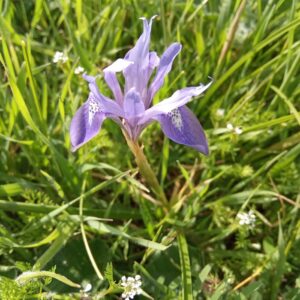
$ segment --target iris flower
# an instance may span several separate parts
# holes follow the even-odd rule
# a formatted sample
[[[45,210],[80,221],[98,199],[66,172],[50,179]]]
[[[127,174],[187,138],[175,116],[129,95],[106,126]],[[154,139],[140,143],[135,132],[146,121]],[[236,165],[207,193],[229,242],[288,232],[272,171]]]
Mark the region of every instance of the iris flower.
[[[157,105],[152,105],[153,98],[164,83],[164,79],[170,71],[175,58],[181,50],[182,46],[178,43],[171,44],[159,59],[156,52],[149,50],[152,21],[154,17],[152,17],[149,22],[143,17],[143,32],[134,47],[125,55],[124,59],[118,59],[103,70],[105,80],[113,95],[114,100],[102,95],[96,83],[96,78],[85,74],[83,76],[88,83],[90,92],[87,101],[79,108],[71,122],[70,131],[72,150],[76,150],[97,135],[105,119],[109,118],[115,121],[123,130],[127,138],[136,143],[142,131],[151,123],[155,121],[159,122],[163,132],[167,137],[175,142],[191,147],[207,155],[208,151],[207,141],[201,125],[195,116],[186,105],[192,98],[201,94],[208,88],[210,84],[188,87],[178,90],[170,97],[161,101]],[[122,72],[125,79],[125,85],[122,91],[117,76],[117,72]],[[156,68],[156,74],[153,73]]]

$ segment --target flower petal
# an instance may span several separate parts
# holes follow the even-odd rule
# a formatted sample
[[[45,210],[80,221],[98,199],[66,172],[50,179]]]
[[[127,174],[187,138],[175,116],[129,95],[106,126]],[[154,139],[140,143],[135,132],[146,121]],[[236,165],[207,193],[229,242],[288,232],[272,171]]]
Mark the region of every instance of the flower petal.
[[[143,32],[136,44],[130,51],[126,54],[125,59],[135,63],[131,65],[123,71],[125,79],[125,93],[129,91],[132,87],[136,87],[137,92],[138,92],[142,95],[147,86],[148,80],[148,74],[147,70],[149,65],[149,50],[150,38],[153,16],[149,22],[144,18],[142,18],[143,22]]]
[[[182,46],[178,43],[172,43],[163,54],[160,60],[160,61],[156,75],[153,80],[153,81],[150,86],[148,95],[147,104],[150,105],[150,103],[156,93],[160,88],[163,85],[165,76],[169,73],[172,67],[173,62],[175,58],[181,50]]]
[[[138,124],[142,124],[152,118],[158,115],[163,113],[165,114],[175,109],[184,105],[190,101],[192,97],[197,96],[203,93],[211,84],[211,81],[210,83],[206,85],[202,85],[202,84],[196,87],[188,87],[177,91],[170,97],[162,101],[150,108],[146,110],[144,116],[140,119]]]
[[[103,70],[104,73],[109,72],[115,73],[120,72],[124,70],[129,66],[133,64],[134,62],[124,59],[117,59],[117,60]]]
[[[125,96],[124,103],[124,108],[125,118],[128,119],[136,118],[142,115],[145,111],[145,109],[143,101],[141,99],[140,94],[134,89],[136,88],[131,88],[127,93]]]
[[[89,82],[89,88],[92,93],[97,100],[101,104],[103,112],[105,113],[112,114],[117,116],[124,117],[124,114],[122,109],[120,105],[116,102],[101,94],[98,87],[96,83],[96,77],[85,75],[84,73],[83,78]]]
[[[169,113],[160,115],[155,118],[161,125],[162,130],[166,136],[175,142],[191,147],[201,152],[206,155],[209,153],[207,141],[203,130],[198,120],[195,116],[186,106],[182,106],[173,110]]]
[[[118,59],[113,63],[107,67],[103,70],[104,74],[104,78],[107,84],[113,93],[114,96],[117,103],[122,106],[123,102],[123,94],[118,81],[116,74],[116,72],[120,72],[127,68],[129,65],[133,64],[133,62],[123,59]]]
[[[155,51],[151,51],[149,54],[149,67],[148,65],[149,69],[151,69],[152,70],[159,65],[160,61],[160,59]]]
[[[160,61],[160,59],[155,51],[153,51],[149,53],[149,62],[147,70],[147,81],[149,80],[152,73],[155,68],[159,65]]]
[[[91,139],[98,133],[105,118],[105,114],[103,113],[101,105],[93,95],[91,92],[88,100],[80,107],[73,118],[71,122],[70,129],[70,135],[72,147],[72,151],[76,150]]]

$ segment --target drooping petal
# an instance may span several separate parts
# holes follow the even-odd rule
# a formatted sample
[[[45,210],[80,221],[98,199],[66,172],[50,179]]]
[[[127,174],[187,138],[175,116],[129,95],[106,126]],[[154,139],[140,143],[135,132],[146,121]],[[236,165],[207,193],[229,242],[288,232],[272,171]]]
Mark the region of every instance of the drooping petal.
[[[98,133],[105,118],[105,114],[102,110],[101,104],[98,101],[91,92],[88,100],[80,107],[73,118],[71,122],[70,129],[70,135],[72,147],[72,151],[76,150],[91,139]]]
[[[130,51],[126,54],[125,59],[133,62],[135,62],[123,71],[125,79],[125,93],[129,91],[134,86],[141,96],[143,94],[148,82],[148,74],[147,70],[149,65],[149,50],[150,38],[153,16],[149,22],[144,18],[142,18],[143,22],[143,32],[136,44]]]
[[[116,61],[109,66],[103,70],[104,74],[104,78],[107,84],[113,93],[114,96],[117,103],[122,106],[123,102],[123,94],[121,89],[117,78],[116,73],[125,70],[129,65],[133,64],[133,62],[123,59],[117,59]]]
[[[144,103],[143,102],[141,98],[139,93],[137,92],[135,88],[131,88],[127,93],[125,96],[124,103],[124,109],[125,117],[127,120],[134,119],[142,115],[145,111]]]
[[[124,117],[124,115],[123,111],[121,107],[117,102],[110,99],[101,94],[98,87],[96,83],[96,77],[85,75],[84,73],[83,78],[89,82],[89,89],[100,104],[104,113],[112,114],[117,116]]]
[[[201,152],[206,155],[209,153],[207,141],[203,130],[198,120],[195,116],[186,106],[182,106],[173,110],[166,114],[161,114],[155,118],[160,124],[163,131],[166,136],[175,142],[181,144],[191,147]]]
[[[175,109],[184,105],[190,101],[192,97],[197,96],[203,93],[211,84],[210,82],[209,84],[205,85],[200,85],[196,87],[188,87],[177,91],[170,97],[162,101],[150,108],[146,110],[144,116],[140,119],[138,124],[142,124],[152,118],[160,114],[165,114]]]
[[[182,46],[178,43],[172,43],[163,54],[160,60],[160,61],[157,72],[154,78],[152,83],[151,83],[147,97],[148,97],[147,101],[147,105],[150,105],[150,103],[156,93],[161,87],[163,85],[165,76],[169,73],[172,67],[173,62],[175,58],[181,50]]]

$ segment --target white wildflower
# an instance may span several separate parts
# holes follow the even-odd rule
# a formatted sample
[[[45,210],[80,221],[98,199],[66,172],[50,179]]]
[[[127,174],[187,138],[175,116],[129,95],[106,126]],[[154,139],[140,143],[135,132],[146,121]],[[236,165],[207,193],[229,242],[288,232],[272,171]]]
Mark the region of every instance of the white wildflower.
[[[89,283],[87,283],[86,286],[85,286],[83,291],[86,293],[91,291],[92,289],[92,285]]]
[[[234,126],[230,123],[229,123],[226,125],[227,129],[232,130],[234,129]]]
[[[240,22],[236,32],[236,38],[240,41],[244,41],[248,36],[250,32],[250,28],[243,22]]]
[[[238,26],[237,30],[235,34],[235,39],[239,42],[243,42],[250,36],[253,31],[255,26],[253,22],[246,24],[245,22],[241,21]]]
[[[126,299],[124,300],[129,300],[134,298],[135,296],[140,294],[142,293],[142,289],[140,288],[142,284],[141,277],[140,275],[136,275],[135,277],[127,277],[123,276],[121,279],[121,285],[124,289],[124,291],[122,294],[122,298]]]
[[[234,126],[233,124],[229,123],[228,122],[226,126],[228,130],[233,132],[238,135],[242,134],[243,132],[242,128],[238,126]]]
[[[225,111],[225,109],[221,108],[220,108],[216,110],[216,115],[219,117],[224,117]]]
[[[234,130],[234,132],[238,135],[242,134],[243,131],[241,127],[235,127]]]
[[[65,63],[68,59],[67,55],[66,55],[62,52],[56,51],[55,53],[52,61],[54,62],[52,63],[58,63],[60,62]]]
[[[75,74],[80,74],[84,72],[84,68],[80,66],[78,66],[74,71]]]
[[[253,211],[251,209],[248,213],[242,212],[237,214],[237,218],[239,219],[239,224],[243,226],[244,225],[246,225],[252,228],[255,227],[256,219],[256,217]]]

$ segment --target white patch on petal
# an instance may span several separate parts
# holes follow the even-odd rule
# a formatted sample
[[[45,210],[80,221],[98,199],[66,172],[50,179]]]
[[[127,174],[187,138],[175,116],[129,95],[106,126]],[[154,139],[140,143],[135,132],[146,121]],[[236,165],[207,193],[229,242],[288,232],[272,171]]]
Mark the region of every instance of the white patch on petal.
[[[90,127],[92,123],[94,117],[97,112],[102,112],[101,107],[98,102],[95,98],[93,94],[90,94],[88,101],[88,117]]]
[[[172,124],[179,130],[181,131],[183,126],[183,122],[181,114],[178,108],[175,109],[171,111],[167,113],[169,114],[167,114],[171,119]]]

